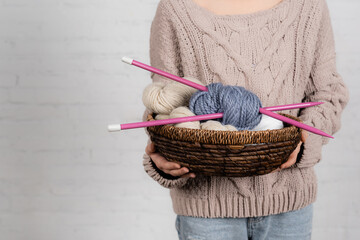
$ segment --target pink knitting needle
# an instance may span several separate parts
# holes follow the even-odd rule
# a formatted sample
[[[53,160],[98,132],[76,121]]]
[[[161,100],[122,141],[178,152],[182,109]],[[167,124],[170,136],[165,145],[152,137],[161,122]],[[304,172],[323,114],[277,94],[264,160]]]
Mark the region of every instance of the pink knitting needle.
[[[207,87],[193,82],[183,78],[177,76],[166,72],[148,65],[137,61],[131,58],[127,57],[123,57],[122,60],[123,62],[142,68],[146,70],[163,76],[194,88],[199,90],[202,91],[208,91]],[[307,103],[298,103],[294,104],[269,107],[263,108],[270,111],[278,111],[292,109],[308,107],[318,105],[323,103],[321,102],[309,102]]]
[[[298,103],[286,105],[281,105],[269,107],[265,107],[261,108],[270,111],[278,111],[294,109],[301,108],[305,108],[318,105],[323,104],[323,102],[307,102],[303,103]]]
[[[146,127],[162,125],[173,124],[185,122],[186,122],[215,119],[222,118],[223,114],[224,113],[213,113],[215,114],[210,114],[200,115],[185,117],[166,119],[158,120],[134,123],[120,124],[108,125],[108,129],[110,132],[123,130],[129,129]]]
[[[183,78],[177,76],[166,72],[156,68],[150,66],[132,59],[128,57],[123,57],[122,60],[124,62],[144,69],[151,72],[161,75],[165,77],[176,81],[202,91],[208,91],[207,87],[193,82]]]
[[[298,122],[294,120],[272,112],[262,108],[260,108],[259,111],[261,113],[277,119],[279,120],[290,124],[308,131],[316,134],[331,138],[335,138],[334,137],[320,130],[302,123]]]
[[[186,117],[167,119],[142,122],[123,124],[118,124],[110,125],[109,124],[108,129],[111,133],[113,131],[117,131],[129,129],[146,127],[162,125],[180,123],[184,122],[197,121],[215,119],[223,118],[223,113],[217,113],[213,114],[209,114],[201,115]],[[321,104],[321,102],[317,103],[311,103],[307,105],[309,106],[303,106],[303,104],[284,105],[264,108],[262,109],[272,109],[273,111],[277,111],[289,109],[297,108],[301,105],[303,107],[307,107]],[[293,120],[297,125],[298,123],[299,122]],[[267,111],[269,110],[264,110]]]
[[[187,80],[174,75],[155,68],[127,57],[122,57],[122,61],[131,65],[135,65],[136,66],[155,73],[184,84],[195,88],[202,91],[208,91],[206,87]],[[259,108],[260,113],[264,114],[279,120],[293,125],[306,130],[313,133],[327,137],[333,138],[333,137],[325,133],[320,130],[302,123],[293,120],[275,113],[273,113],[268,110],[260,108],[260,110]]]

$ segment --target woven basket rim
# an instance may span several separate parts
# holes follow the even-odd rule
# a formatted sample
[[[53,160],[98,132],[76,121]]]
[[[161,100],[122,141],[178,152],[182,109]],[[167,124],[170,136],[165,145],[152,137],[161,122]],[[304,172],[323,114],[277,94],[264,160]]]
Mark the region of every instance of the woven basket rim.
[[[284,123],[284,128],[273,130],[251,131],[247,130],[233,131],[223,131],[211,130],[197,129],[181,128],[170,125],[166,125],[147,127],[147,131],[151,132],[154,134],[160,135],[176,141],[196,142],[202,144],[215,144],[236,145],[259,144],[271,143],[288,141],[296,139],[303,129]],[[300,119],[291,115],[281,113],[279,114],[292,119],[301,122]],[[147,117],[147,121],[154,121],[154,114],[150,113]]]

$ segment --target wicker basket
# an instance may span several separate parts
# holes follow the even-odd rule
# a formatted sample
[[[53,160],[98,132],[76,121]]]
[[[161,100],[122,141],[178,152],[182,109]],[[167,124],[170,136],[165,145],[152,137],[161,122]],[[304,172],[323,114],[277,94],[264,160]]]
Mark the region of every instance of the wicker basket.
[[[215,176],[241,177],[267,174],[278,168],[282,163],[286,162],[289,156],[297,146],[301,138],[301,129],[291,125],[284,124],[284,128],[277,130],[255,131],[223,131],[190,129],[186,128],[180,128],[168,125],[148,127],[147,129],[157,149],[167,160],[178,163],[198,175]],[[290,115],[280,114],[298,121],[299,119]],[[154,120],[153,114],[148,114],[148,121]]]

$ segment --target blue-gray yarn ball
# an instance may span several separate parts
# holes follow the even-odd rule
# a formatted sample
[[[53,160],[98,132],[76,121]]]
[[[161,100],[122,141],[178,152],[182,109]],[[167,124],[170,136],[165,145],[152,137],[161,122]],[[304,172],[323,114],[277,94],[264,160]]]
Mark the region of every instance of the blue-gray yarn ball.
[[[229,124],[234,126],[239,130],[250,130],[259,124],[262,116],[259,112],[259,108],[262,107],[260,99],[253,93],[240,86],[225,86],[220,83],[213,83],[207,86],[208,91],[199,91],[192,95],[189,103],[189,107],[192,112],[197,115],[217,113],[224,113],[221,123],[225,125]]]

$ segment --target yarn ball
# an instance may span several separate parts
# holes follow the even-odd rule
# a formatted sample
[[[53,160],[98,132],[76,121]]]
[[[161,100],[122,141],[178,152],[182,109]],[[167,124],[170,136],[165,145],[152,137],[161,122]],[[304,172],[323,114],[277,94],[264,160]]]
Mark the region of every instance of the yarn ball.
[[[159,114],[155,116],[155,119],[158,120],[169,119],[170,117],[170,115],[168,114]]]
[[[196,115],[192,112],[190,110],[188,107],[179,107],[175,109],[170,113],[170,118],[176,118],[183,117],[194,116]],[[196,129],[200,129],[200,121],[194,121],[192,122],[187,122],[179,123],[175,124],[175,127],[186,128]]]
[[[169,115],[161,114],[156,115],[155,118],[157,120],[173,118],[186,117],[191,116],[195,116],[195,114],[191,112],[189,108],[187,107],[181,106],[183,107],[179,107],[173,110]],[[200,129],[200,121],[195,121],[191,122],[186,122],[174,124],[175,127],[186,128],[196,129]]]
[[[276,119],[266,115],[262,115],[262,118],[260,122],[255,128],[251,129],[251,131],[255,131],[268,130],[282,129],[284,126],[282,121]]]
[[[188,106],[190,98],[197,90],[193,88],[178,82],[174,81],[170,82],[156,82],[149,85],[143,90],[142,100],[145,106],[150,110],[155,113],[160,114],[170,114],[172,110],[178,107],[183,106]],[[191,77],[183,77],[186,79],[199,84],[204,85],[200,81],[195,78]]]
[[[230,125],[223,125],[218,121],[211,120],[201,123],[201,129],[208,130],[226,131],[237,131],[237,130],[234,126]]]
[[[190,110],[197,115],[217,113],[224,113],[222,120],[222,125],[233,125],[239,130],[248,130],[252,129],[260,123],[262,116],[259,112],[259,108],[262,107],[260,99],[253,93],[240,86],[225,86],[220,83],[213,83],[207,86],[208,91],[198,91],[194,94],[192,96],[189,103]]]

